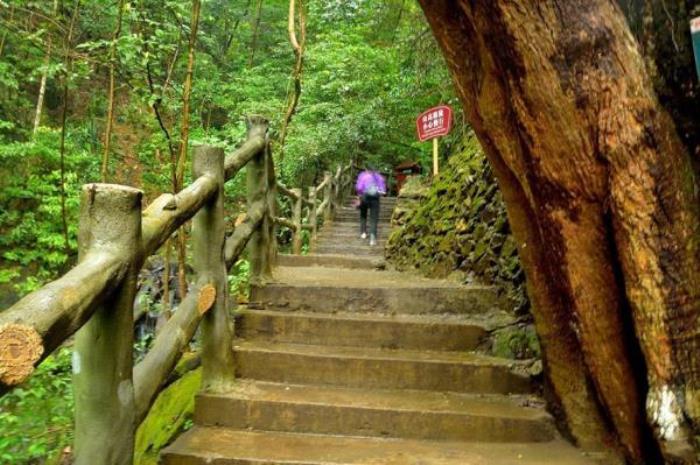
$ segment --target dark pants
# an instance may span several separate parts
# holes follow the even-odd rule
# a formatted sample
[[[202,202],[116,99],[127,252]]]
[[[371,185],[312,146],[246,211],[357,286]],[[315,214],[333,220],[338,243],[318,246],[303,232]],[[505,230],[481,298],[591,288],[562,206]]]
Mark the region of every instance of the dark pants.
[[[369,208],[370,218],[370,232],[376,239],[378,225],[380,202],[380,196],[374,196],[364,195],[361,199],[360,207],[361,229],[361,233],[367,233],[367,213]]]

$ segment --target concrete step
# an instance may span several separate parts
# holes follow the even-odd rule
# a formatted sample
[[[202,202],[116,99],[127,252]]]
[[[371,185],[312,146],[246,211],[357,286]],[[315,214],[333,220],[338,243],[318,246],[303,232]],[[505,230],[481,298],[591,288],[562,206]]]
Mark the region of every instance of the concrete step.
[[[269,432],[241,431],[225,428],[202,427],[198,426],[183,435],[163,452],[163,465],[487,465],[598,465],[602,463],[587,457],[573,447],[560,440],[544,443],[508,444],[478,443],[356,437],[347,437]]]
[[[384,250],[383,245],[370,246],[369,244],[359,245],[351,245],[332,243],[321,243],[315,248],[315,252],[321,254],[328,254],[352,256],[371,256],[384,257]]]
[[[359,232],[360,219],[352,217],[337,217],[331,224],[332,227],[348,227],[357,226]],[[390,228],[390,219],[380,219],[378,222],[378,228]]]
[[[360,239],[360,229],[358,224],[357,228],[352,228],[352,230],[348,230],[344,228],[330,228],[319,231],[318,237],[319,241],[334,241],[341,242],[349,240],[355,240],[360,243],[366,243],[366,239],[364,240]],[[379,236],[380,239],[386,239],[391,228],[386,228],[378,228]]]
[[[342,347],[273,343],[258,341],[243,341],[233,347],[238,377],[265,381],[298,384],[330,385],[371,389],[408,389],[497,394],[522,394],[532,392],[532,380],[525,372],[524,364],[466,352],[439,352]]]
[[[381,258],[369,256],[352,256],[332,254],[319,254],[315,253],[307,255],[298,255],[280,254],[277,258],[277,265],[287,267],[301,267],[318,266],[334,268],[359,269],[373,270],[385,268],[386,264],[385,260]]]
[[[359,239],[360,233],[360,227],[358,223],[357,225],[347,225],[331,227],[321,230],[318,237],[324,240],[330,239],[334,241],[342,242],[348,238],[354,238]],[[377,231],[379,240],[388,238],[393,229],[388,226],[384,227],[380,225]]]
[[[456,441],[519,442],[551,442],[556,436],[552,419],[543,409],[523,406],[529,399],[500,396],[479,396],[416,391],[371,390],[301,385],[293,385],[240,380],[231,392],[224,394],[201,394],[197,397],[195,421],[198,425],[219,426],[256,430],[371,437],[386,437]]]
[[[358,233],[353,234],[328,236],[324,235],[319,235],[318,240],[317,247],[347,246],[358,247],[369,247],[369,239],[361,239]],[[388,238],[380,236],[377,241],[377,247],[383,248]]]
[[[446,318],[442,316],[425,317],[392,315],[382,317],[343,313],[329,314],[259,310],[243,310],[236,317],[236,332],[238,337],[248,340],[265,340],[270,342],[378,348],[445,351],[474,350],[487,333],[485,327],[481,323]]]
[[[353,270],[337,268],[309,267],[278,267],[275,271],[275,282],[262,286],[252,286],[251,301],[264,307],[321,312],[343,311],[348,312],[398,314],[485,314],[497,307],[499,301],[496,289],[492,286],[474,285],[467,286],[449,282],[415,277],[409,274],[387,271]]]
[[[341,218],[345,220],[360,220],[360,214],[359,210],[338,210],[336,213],[335,220],[337,221]],[[381,211],[379,217],[378,217],[380,221],[387,222],[391,219],[393,212],[391,211]]]

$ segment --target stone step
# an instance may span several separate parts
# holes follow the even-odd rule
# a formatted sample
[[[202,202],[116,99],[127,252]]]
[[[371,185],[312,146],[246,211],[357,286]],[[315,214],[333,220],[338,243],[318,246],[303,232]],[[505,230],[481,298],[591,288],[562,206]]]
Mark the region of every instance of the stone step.
[[[319,232],[318,237],[319,241],[338,241],[340,242],[348,240],[355,240],[364,243],[365,240],[360,239],[360,230],[359,225],[355,228],[352,228],[352,230],[348,230],[344,228],[331,228],[325,229]],[[382,238],[382,237],[386,238],[391,229],[387,227],[385,228],[378,228],[379,237]]]
[[[455,442],[357,437],[346,437],[288,433],[244,431],[230,429],[197,426],[180,437],[175,443],[164,450],[162,465],[487,465],[598,465],[602,463],[587,457],[573,447],[560,440],[545,443],[507,444]]]
[[[357,219],[359,222],[360,216],[360,212],[356,209],[351,210],[337,210],[335,218],[336,222],[340,218],[349,219],[353,219],[351,220]],[[390,211],[380,211],[379,220],[388,221],[391,219],[393,212],[389,210]]]
[[[356,227],[359,232],[360,218],[348,218],[346,219],[340,218],[325,225],[321,227],[320,231],[339,228],[344,229],[349,228]],[[387,228],[387,229],[392,227],[389,220],[382,220],[378,221],[378,228]]]
[[[319,237],[319,239],[314,250],[316,251],[320,248],[347,247],[369,249],[373,250],[376,249],[384,249],[388,239],[385,237],[379,236],[376,246],[369,246],[369,238],[365,239],[361,239],[358,235],[353,236],[343,237],[337,238]],[[351,252],[351,254],[355,251],[349,250],[336,255],[346,255]],[[324,252],[327,254],[332,252]]]
[[[329,314],[259,310],[243,310],[236,316],[236,335],[247,340],[265,340],[277,343],[289,343],[377,348],[446,351],[474,350],[485,336],[487,332],[483,325],[475,322],[468,322],[442,316],[419,317],[390,315],[385,317],[342,313],[338,314]]]
[[[385,268],[386,264],[385,260],[381,257],[363,256],[352,256],[332,254],[319,254],[315,253],[307,255],[298,255],[280,254],[277,258],[277,265],[287,267],[301,267],[318,266],[334,268],[359,269],[373,270]]]
[[[439,352],[380,349],[273,343],[258,341],[242,341],[234,347],[234,355],[238,377],[271,382],[343,386],[370,389],[408,389],[497,394],[522,394],[531,392],[533,386],[530,377],[525,372],[525,364],[466,352]]]
[[[315,248],[315,252],[321,254],[328,254],[352,256],[376,256],[380,258],[384,256],[384,250],[383,245],[370,246],[368,243],[363,245],[351,245],[332,243],[321,243]]]
[[[529,400],[523,397],[511,398],[504,396],[485,396],[417,391],[372,390],[257,382],[248,380],[240,380],[231,392],[224,394],[199,394],[196,403],[195,422],[200,425],[233,427],[239,429],[371,437],[385,437],[455,441],[516,442],[546,442],[555,439],[555,429],[551,418],[543,409],[523,406]]]
[[[388,271],[353,270],[338,268],[308,267],[277,267],[275,271],[275,282],[262,286],[251,286],[251,301],[264,307],[321,312],[343,311],[347,312],[401,314],[485,314],[497,307],[499,301],[496,289],[492,286],[474,285],[461,285],[454,283],[417,277],[408,274]]]
[[[359,231],[360,220],[359,218],[347,217],[338,217],[331,223],[330,227],[342,227],[344,228],[356,226]],[[380,219],[378,222],[378,227],[383,228],[390,228],[390,219]]]
[[[330,227],[322,230],[319,234],[319,239],[324,239],[332,238],[329,240],[338,241],[342,241],[348,238],[355,238],[359,239],[360,233],[360,224],[355,225],[346,225],[334,227]],[[379,225],[377,232],[379,238],[388,238],[394,228],[387,226],[383,226]]]
[[[358,236],[360,235],[356,233],[351,235],[319,236],[316,248],[317,247],[350,246],[351,247],[369,247],[369,238],[363,239]],[[377,247],[383,248],[388,238],[380,236],[377,242]]]

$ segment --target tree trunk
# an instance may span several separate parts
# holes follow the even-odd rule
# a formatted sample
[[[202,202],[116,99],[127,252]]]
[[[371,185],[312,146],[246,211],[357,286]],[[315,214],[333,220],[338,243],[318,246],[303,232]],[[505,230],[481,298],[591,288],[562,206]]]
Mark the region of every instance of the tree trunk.
[[[102,183],[107,182],[108,165],[111,143],[111,138],[114,115],[115,85],[117,42],[121,33],[123,13],[125,0],[120,0],[118,6],[117,24],[113,35],[110,50],[108,103],[107,116],[104,137],[103,155],[102,160],[101,173]]]
[[[48,76],[48,72],[52,48],[52,40],[50,36],[47,40],[47,49],[45,54],[42,73],[36,107],[32,134],[35,135],[40,125],[44,99],[45,95]]]
[[[38,95],[32,134],[34,136],[38,130],[41,120],[41,116],[43,109],[43,104],[45,96],[50,60],[53,42],[50,33],[48,33],[47,42],[47,48],[45,53],[42,74],[40,82],[40,86]],[[58,8],[58,0],[54,0],[53,9],[53,13],[54,17],[57,16]],[[5,36],[3,36],[2,42],[4,45]],[[2,52],[2,48],[0,45],[0,56]],[[13,14],[14,10],[10,13]]]
[[[284,144],[288,130],[289,125],[296,111],[301,94],[302,89],[301,82],[303,70],[304,54],[306,39],[306,17],[303,0],[298,0],[298,6],[299,36],[297,39],[296,25],[296,0],[290,0],[289,5],[288,30],[290,42],[296,58],[292,76],[293,80],[293,92],[289,98],[288,106],[281,127],[279,139],[279,144],[282,158],[284,154]]]
[[[80,0],[75,0],[70,22],[68,30],[64,42],[65,53],[64,58],[65,72],[63,86],[63,97],[61,119],[60,149],[60,182],[59,187],[61,198],[61,209],[62,225],[65,253],[70,255],[70,248],[67,215],[65,181],[65,154],[66,150],[65,143],[66,139],[69,90],[69,85],[71,77],[73,62],[70,55],[75,27],[80,10]]]
[[[504,197],[527,277],[535,321],[543,347],[549,385],[574,438],[587,449],[618,440],[627,459],[634,463],[658,463],[656,442],[646,440],[651,429],[667,460],[690,463],[686,417],[696,426],[700,415],[700,364],[699,349],[700,281],[699,210],[691,162],[668,115],[660,107],[637,46],[619,8],[611,0],[419,0],[449,65],[462,104],[493,166]]]
[[[263,0],[258,0],[255,19],[253,26],[253,33],[250,48],[250,55],[248,65],[249,68],[252,68],[254,64],[257,45],[259,35],[259,31],[262,13]]]
[[[182,189],[184,182],[184,170],[186,165],[188,150],[190,118],[190,104],[195,60],[197,35],[201,6],[201,0],[193,0],[192,15],[191,19],[187,71],[186,77],[183,90],[183,104],[180,149],[177,162],[176,175],[176,186],[175,193]],[[178,275],[180,299],[183,300],[187,293],[186,268],[186,232],[184,227],[178,232]]]

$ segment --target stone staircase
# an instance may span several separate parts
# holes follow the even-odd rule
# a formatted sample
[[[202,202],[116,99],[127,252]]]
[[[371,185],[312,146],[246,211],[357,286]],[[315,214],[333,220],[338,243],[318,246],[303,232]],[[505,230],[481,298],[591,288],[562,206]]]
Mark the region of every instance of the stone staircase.
[[[334,223],[323,230],[316,253],[308,256],[281,256],[274,283],[254,290],[250,307],[237,313],[234,349],[238,382],[229,392],[220,394],[202,393],[196,399],[195,426],[162,453],[163,465],[490,465],[541,464],[584,465],[596,463],[559,438],[552,420],[544,410],[528,372],[528,363],[495,358],[477,352],[477,348],[492,326],[490,316],[497,307],[496,293],[489,286],[463,286],[382,270],[382,244],[388,232],[393,199],[384,200],[378,246],[371,248],[359,239],[358,212],[350,207],[341,208]]]

